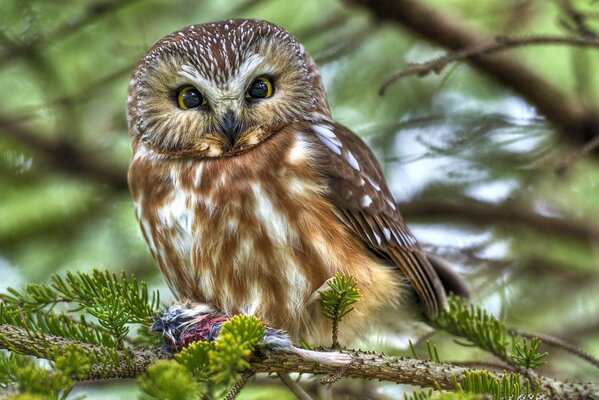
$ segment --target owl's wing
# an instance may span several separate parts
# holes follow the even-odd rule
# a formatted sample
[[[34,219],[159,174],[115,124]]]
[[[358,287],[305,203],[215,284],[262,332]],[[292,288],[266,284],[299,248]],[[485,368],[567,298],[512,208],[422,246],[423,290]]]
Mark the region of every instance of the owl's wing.
[[[395,264],[408,279],[425,306],[425,314],[432,319],[436,318],[440,310],[446,303],[446,294],[439,276],[429,261],[413,235],[403,221],[376,158],[367,146],[358,136],[339,124],[331,123],[313,125],[313,131],[326,147],[330,159],[325,173],[330,189],[328,196],[336,208],[339,216],[364,243],[371,251]]]

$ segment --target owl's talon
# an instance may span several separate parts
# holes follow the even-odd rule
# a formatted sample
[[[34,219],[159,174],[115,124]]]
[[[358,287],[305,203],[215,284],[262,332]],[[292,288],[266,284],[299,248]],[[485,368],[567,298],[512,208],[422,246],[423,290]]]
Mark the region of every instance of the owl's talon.
[[[152,330],[162,333],[164,340],[163,350],[169,353],[173,353],[197,341],[215,341],[220,335],[221,326],[230,319],[226,314],[222,313],[207,305],[187,301],[172,304],[163,311],[152,326]],[[285,350],[292,347],[292,342],[286,332],[266,326],[266,333],[259,343],[261,347],[269,351]]]
[[[163,311],[153,325],[152,329],[163,333],[165,341],[162,351],[168,354],[174,353],[196,341],[213,341],[219,337],[222,324],[228,320],[228,316],[205,304],[186,301],[172,304]],[[260,350],[271,352],[285,352],[292,353],[305,360],[321,362],[340,367],[346,367],[351,361],[351,356],[345,353],[325,351],[306,350],[294,346],[288,334],[285,331],[266,326],[266,333],[259,343]]]

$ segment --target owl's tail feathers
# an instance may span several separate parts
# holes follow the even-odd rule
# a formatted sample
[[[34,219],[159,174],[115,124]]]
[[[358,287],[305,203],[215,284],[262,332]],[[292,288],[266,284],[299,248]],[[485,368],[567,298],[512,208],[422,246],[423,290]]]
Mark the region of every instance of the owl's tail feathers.
[[[447,294],[453,294],[461,297],[469,301],[471,298],[471,290],[469,286],[462,276],[457,273],[446,261],[441,258],[427,253],[427,258],[439,277]]]

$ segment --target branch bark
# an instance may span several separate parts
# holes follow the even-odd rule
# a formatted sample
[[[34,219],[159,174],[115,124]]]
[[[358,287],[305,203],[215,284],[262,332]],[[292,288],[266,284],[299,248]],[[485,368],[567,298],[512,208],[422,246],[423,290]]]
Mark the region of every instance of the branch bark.
[[[444,389],[454,389],[454,378],[460,379],[471,369],[451,364],[400,357],[392,357],[381,354],[350,350],[343,352],[348,355],[347,365],[340,366],[338,362],[315,361],[314,359],[302,358],[300,355],[280,352],[254,356],[250,359],[251,369],[257,373],[305,373],[328,376],[338,374],[341,368],[345,377],[382,380],[390,382],[434,388],[438,386]],[[101,352],[98,346],[74,341],[49,334],[44,337],[30,337],[24,329],[0,323],[0,336],[10,343],[16,351],[31,355],[45,355],[52,346],[65,351],[69,345],[74,343],[92,351]],[[119,362],[107,370],[99,366],[85,379],[112,378],[134,378],[143,373],[148,365],[166,356],[155,350],[144,349],[118,350]],[[599,383],[585,383],[563,382],[549,378],[542,377],[539,381],[542,389],[548,393],[549,398],[554,399],[586,400],[599,399]],[[0,348],[9,348],[3,339],[0,343]],[[500,374],[492,373],[495,377],[500,378]]]
[[[599,112],[578,99],[548,82],[544,78],[509,54],[494,54],[492,55],[476,55],[469,58],[470,63],[477,69],[507,88],[511,89],[537,107],[538,111],[559,127],[563,138],[573,141],[585,143],[599,133]],[[347,0],[350,2],[366,8],[379,20],[391,21],[407,29],[440,46],[453,50],[462,50],[493,41],[488,33],[469,26],[453,14],[438,10],[418,0]]]
[[[599,48],[599,40],[595,38],[585,38],[554,36],[536,36],[514,37],[503,36],[494,38],[494,40],[461,50],[453,52],[424,63],[411,65],[397,72],[383,84],[380,90],[380,94],[384,94],[387,88],[396,81],[404,77],[412,75],[418,75],[423,76],[432,72],[439,73],[450,64],[454,62],[470,59],[476,56],[485,55],[517,47],[537,45],[562,45],[580,47],[588,47]]]

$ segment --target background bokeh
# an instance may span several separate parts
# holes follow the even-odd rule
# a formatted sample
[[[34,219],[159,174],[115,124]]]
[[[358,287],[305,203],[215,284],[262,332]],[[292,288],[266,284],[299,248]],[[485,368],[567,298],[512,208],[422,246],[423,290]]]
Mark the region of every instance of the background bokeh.
[[[462,62],[445,69],[441,74],[403,78],[380,97],[379,87],[392,73],[410,63],[425,61],[443,54],[443,50],[394,24],[373,19],[366,10],[339,0],[198,1],[126,0],[120,1],[0,0],[0,289],[34,281],[46,281],[51,273],[98,268],[131,272],[162,290],[165,300],[170,296],[139,232],[125,178],[130,151],[124,110],[127,84],[138,58],[159,38],[183,26],[234,17],[257,17],[282,25],[299,38],[320,66],[334,117],[364,138],[377,154],[405,218],[426,249],[447,259],[466,276],[474,289],[475,301],[517,328],[560,336],[599,355],[599,264],[597,240],[599,233],[599,166],[597,155],[584,156],[563,176],[556,175],[555,167],[576,149],[530,104]],[[463,22],[497,35],[539,33],[569,34],[558,1],[530,0],[429,0],[428,5],[459,15]],[[568,94],[593,106],[599,106],[599,51],[565,46],[531,46],[511,51],[519,61]],[[549,362],[540,372],[556,377],[582,380],[596,378],[596,371],[560,350],[550,350]],[[429,338],[438,346],[442,360],[489,358],[455,344],[446,335],[436,334]],[[135,390],[133,383],[84,386],[77,389],[98,397],[129,398]],[[407,336],[387,337],[373,335],[371,346],[394,354],[407,354]],[[275,384],[264,380],[253,384],[240,398],[261,398],[290,395]],[[352,383],[347,390],[361,390],[372,398],[395,398],[401,390],[393,386]],[[575,2],[588,10],[591,27],[599,15],[598,2],[587,0]]]

